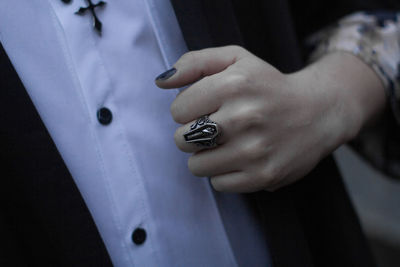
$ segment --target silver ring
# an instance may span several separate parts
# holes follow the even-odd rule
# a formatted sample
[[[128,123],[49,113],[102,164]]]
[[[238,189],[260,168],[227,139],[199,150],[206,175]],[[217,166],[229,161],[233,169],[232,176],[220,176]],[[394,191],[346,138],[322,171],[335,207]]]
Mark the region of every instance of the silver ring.
[[[210,120],[207,115],[199,118],[191,125],[190,130],[183,134],[184,138],[187,143],[193,143],[200,146],[207,147],[213,147],[217,146],[217,139],[220,134],[218,124]]]

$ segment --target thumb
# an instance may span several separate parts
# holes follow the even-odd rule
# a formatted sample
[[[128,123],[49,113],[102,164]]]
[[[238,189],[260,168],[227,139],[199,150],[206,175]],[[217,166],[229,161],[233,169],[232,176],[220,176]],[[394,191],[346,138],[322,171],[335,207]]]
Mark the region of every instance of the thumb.
[[[209,76],[220,72],[228,67],[244,56],[249,53],[244,49],[238,46],[224,46],[226,47],[213,48],[209,48],[201,50],[189,52],[183,55],[175,64],[173,68],[159,75],[155,81],[158,87],[167,89],[172,88],[177,88],[185,86],[195,82],[206,76]]]

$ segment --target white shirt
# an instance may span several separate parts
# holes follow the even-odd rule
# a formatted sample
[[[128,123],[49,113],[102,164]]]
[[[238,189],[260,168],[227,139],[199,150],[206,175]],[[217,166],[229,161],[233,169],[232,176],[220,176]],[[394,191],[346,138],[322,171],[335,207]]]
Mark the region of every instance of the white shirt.
[[[70,4],[65,4],[60,0],[0,0],[0,39],[82,195],[88,207],[115,266],[267,266],[270,261],[263,234],[256,220],[241,195],[215,193],[206,178],[194,178],[187,169],[187,155],[177,149],[173,140],[173,134],[178,125],[173,122],[169,113],[169,107],[178,90],[163,91],[154,85],[154,78],[173,64],[187,50],[173,10],[168,0],[110,0],[104,8],[97,8],[96,12],[103,25],[103,33],[100,37],[93,28],[91,13],[80,16],[73,14],[82,6],[86,6],[86,1],[75,0]],[[113,113],[113,121],[108,125],[101,125],[96,117],[97,110],[105,106]],[[139,227],[146,230],[147,238],[143,244],[137,246],[131,239],[132,232]]]

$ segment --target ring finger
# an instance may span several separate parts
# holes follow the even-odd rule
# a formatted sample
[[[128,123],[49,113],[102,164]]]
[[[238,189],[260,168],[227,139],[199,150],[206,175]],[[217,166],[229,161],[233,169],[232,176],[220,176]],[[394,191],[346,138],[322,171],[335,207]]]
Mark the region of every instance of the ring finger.
[[[206,149],[211,149],[215,147],[209,147],[185,141],[184,134],[187,133],[196,122],[195,120],[191,122],[182,126],[177,129],[174,136],[175,142],[178,148],[183,151],[188,153],[192,153],[200,151]],[[229,129],[228,124],[227,116],[226,112],[222,109],[214,113],[209,115],[210,120],[218,125],[219,136],[216,137],[216,145],[218,146],[222,145],[226,143],[230,140],[232,133],[224,130],[225,129]]]

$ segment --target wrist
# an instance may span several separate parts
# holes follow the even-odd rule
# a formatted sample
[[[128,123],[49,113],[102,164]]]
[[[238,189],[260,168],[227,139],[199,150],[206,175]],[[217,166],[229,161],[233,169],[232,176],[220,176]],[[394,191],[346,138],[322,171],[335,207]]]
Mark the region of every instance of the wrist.
[[[337,52],[325,56],[322,60],[322,64],[326,65],[326,71],[333,73],[334,80],[327,84],[328,88],[332,88],[336,92],[338,101],[343,102],[344,106],[342,115],[343,121],[347,126],[348,130],[344,141],[346,142],[357,136],[362,129],[375,123],[382,114],[386,104],[386,97],[383,83],[373,69],[359,58],[351,53],[343,52]]]
[[[328,54],[306,68],[289,76],[304,86],[311,88],[314,92],[313,101],[314,112],[322,116],[321,130],[328,136],[328,153],[357,136],[361,129],[371,123],[378,118],[384,108],[385,102],[385,95],[383,85],[378,76],[369,66],[355,56],[349,53],[337,52]]]

